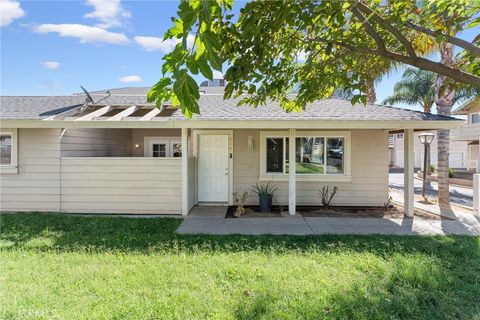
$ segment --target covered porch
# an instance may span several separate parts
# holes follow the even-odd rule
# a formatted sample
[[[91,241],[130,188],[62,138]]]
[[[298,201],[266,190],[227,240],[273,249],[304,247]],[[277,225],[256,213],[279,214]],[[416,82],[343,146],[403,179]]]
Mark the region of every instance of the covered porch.
[[[257,183],[271,183],[279,187],[275,200],[282,206],[288,208],[289,215],[296,216],[298,205],[320,205],[319,189],[323,186],[339,186],[339,193],[333,205],[382,206],[388,199],[388,129],[334,129],[292,128],[288,129],[280,128],[273,129],[247,128],[226,129],[218,128],[192,128],[184,127],[181,132],[182,138],[182,215],[186,216],[195,205],[207,205],[222,206],[233,205],[232,193],[246,191],[250,193],[248,204],[256,204],[256,195],[252,194],[251,186]],[[405,172],[412,172],[405,176],[405,216],[412,217],[414,212],[414,190],[413,186],[414,170],[413,134],[415,129],[405,129]],[[325,160],[318,166],[318,162],[307,158],[313,155],[299,154],[299,150],[309,149],[304,144],[319,137],[325,138],[322,148],[331,148],[327,143],[332,139],[342,138],[338,149],[323,155]],[[284,166],[281,172],[268,172],[268,139],[284,139],[283,151]],[[304,171],[306,163],[310,167],[316,165],[321,168],[317,174]],[[336,165],[338,172],[330,172],[336,168],[327,167]],[[213,149],[211,144],[218,144]],[[297,170],[288,170],[293,167]]]

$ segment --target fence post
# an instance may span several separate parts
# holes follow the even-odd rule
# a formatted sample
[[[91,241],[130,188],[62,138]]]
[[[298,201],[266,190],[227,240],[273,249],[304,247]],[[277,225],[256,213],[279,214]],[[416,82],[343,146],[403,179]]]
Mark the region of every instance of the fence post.
[[[474,215],[475,215],[479,216],[480,214],[479,210],[480,198],[480,174],[474,174],[473,177],[473,205]]]

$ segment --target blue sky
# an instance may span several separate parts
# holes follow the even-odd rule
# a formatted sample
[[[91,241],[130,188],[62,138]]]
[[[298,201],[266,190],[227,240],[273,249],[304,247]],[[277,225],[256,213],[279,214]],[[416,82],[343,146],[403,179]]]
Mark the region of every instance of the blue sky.
[[[79,92],[80,84],[91,90],[128,86],[149,86],[155,83],[161,75],[161,57],[175,44],[170,42],[162,43],[161,39],[164,33],[171,25],[170,17],[175,16],[178,3],[174,1],[132,1],[110,0],[60,1],[32,1],[0,0],[2,15],[0,23],[1,49],[1,82],[0,89],[2,95],[59,95]],[[377,85],[377,101],[381,101],[392,93],[393,85],[401,78],[401,69],[383,78]],[[478,28],[466,32],[461,36],[470,40],[478,32]],[[204,80],[198,76],[197,81]]]

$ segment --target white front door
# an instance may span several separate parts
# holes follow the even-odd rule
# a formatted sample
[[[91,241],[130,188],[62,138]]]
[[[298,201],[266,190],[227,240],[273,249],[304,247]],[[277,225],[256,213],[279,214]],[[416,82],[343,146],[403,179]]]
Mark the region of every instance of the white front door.
[[[200,134],[198,143],[199,147],[198,156],[198,201],[211,202],[226,202],[229,198],[229,158],[228,135],[204,135]]]

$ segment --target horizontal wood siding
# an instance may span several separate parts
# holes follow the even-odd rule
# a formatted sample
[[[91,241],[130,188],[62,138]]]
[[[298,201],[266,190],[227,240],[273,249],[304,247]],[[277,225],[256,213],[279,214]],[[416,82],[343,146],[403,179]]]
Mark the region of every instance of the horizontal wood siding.
[[[352,179],[350,183],[340,182],[297,182],[297,205],[313,205],[320,204],[319,190],[324,186],[338,186],[338,192],[332,201],[333,205],[366,206],[382,206],[388,197],[388,134],[382,130],[351,130],[352,147],[351,164]],[[258,198],[251,190],[252,185],[259,181],[259,130],[234,130],[234,191],[239,192],[248,191],[250,195],[247,204],[258,204]],[[288,181],[274,182],[279,188],[275,195],[274,202],[284,206],[288,206]],[[248,136],[252,136],[254,140],[254,151],[248,151],[247,146]]]
[[[181,214],[181,159],[125,158],[62,158],[62,208],[62,212],[95,213],[155,214]]]
[[[62,157],[120,157],[131,156],[132,148],[131,129],[67,129],[63,134],[61,140]]]
[[[33,211],[56,212],[60,210],[60,137],[60,129],[18,129],[18,173],[2,173],[0,176],[0,211]]]

